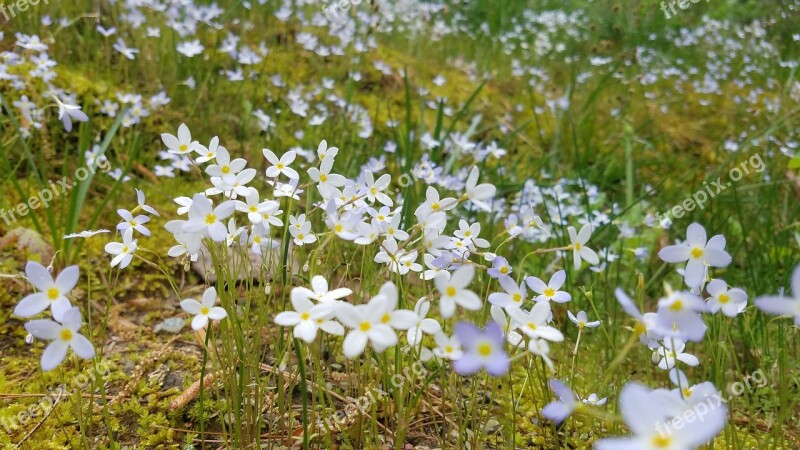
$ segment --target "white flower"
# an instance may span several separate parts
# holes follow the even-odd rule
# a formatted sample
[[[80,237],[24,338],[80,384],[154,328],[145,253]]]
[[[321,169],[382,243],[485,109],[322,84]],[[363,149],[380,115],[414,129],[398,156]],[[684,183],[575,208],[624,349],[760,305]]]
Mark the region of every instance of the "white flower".
[[[217,292],[214,287],[210,287],[204,292],[201,303],[191,298],[180,301],[181,308],[186,312],[194,316],[192,320],[191,325],[194,330],[199,330],[206,327],[209,319],[214,320],[221,320],[228,316],[224,308],[215,306],[217,297]]]
[[[453,209],[459,202],[454,198],[447,198],[441,199],[439,194],[435,187],[429,185],[426,191],[426,201],[421,204],[415,211],[415,215],[419,216],[429,214],[433,212],[443,211]]]
[[[518,347],[523,341],[523,336],[512,328],[512,324],[509,320],[504,309],[496,305],[492,305],[490,309],[490,314],[493,320],[499,325],[507,340],[513,347]]]
[[[668,296],[659,300],[656,322],[656,331],[665,337],[672,337],[695,342],[702,340],[707,327],[699,313],[707,311],[707,306],[700,297],[687,292],[669,292]]]
[[[465,184],[466,195],[475,205],[484,210],[491,211],[491,207],[485,202],[495,196],[496,189],[494,185],[488,184],[483,184],[477,185],[479,174],[479,170],[477,166],[474,166],[469,174]]]
[[[220,149],[228,151],[223,147],[219,146],[219,138],[215,135],[211,140],[208,147],[198,144],[194,149],[200,156],[196,158],[196,162],[199,164],[205,163],[215,159],[218,152]]]
[[[67,104],[63,103],[57,96],[53,95],[54,100],[55,99],[58,106],[58,117],[62,122],[67,132],[70,132],[72,128],[72,119],[80,122],[84,122],[88,121],[88,116],[82,111],[80,106]]]
[[[791,281],[791,285],[793,297],[784,297],[783,295],[775,296],[765,296],[759,297],[754,300],[755,305],[764,312],[769,314],[793,316],[795,325],[800,327],[800,264],[794,270]]]
[[[137,240],[133,239],[133,229],[128,229],[123,234],[123,243],[113,242],[106,244],[105,249],[106,252],[114,256],[111,262],[111,267],[119,266],[120,270],[126,268],[130,263],[137,248]]]
[[[292,289],[292,292],[296,291],[303,294],[308,298],[315,300],[321,303],[331,303],[348,296],[354,292],[347,288],[339,288],[331,290],[328,289],[328,281],[321,275],[314,275],[311,279],[311,289],[302,286]]]
[[[596,265],[599,263],[599,259],[596,253],[584,245],[589,241],[592,231],[592,225],[588,223],[581,228],[580,232],[576,234],[575,228],[570,226],[568,230],[571,242],[570,247],[573,251],[574,266],[575,270],[580,270],[582,259],[587,261],[590,265]]]
[[[308,343],[313,342],[316,337],[318,329],[334,335],[344,335],[344,329],[341,324],[329,319],[334,315],[334,310],[323,304],[314,305],[308,298],[305,293],[299,290],[304,288],[293,288],[291,295],[291,301],[295,311],[287,311],[279,313],[275,318],[275,323],[282,326],[293,326],[293,336]]]
[[[293,238],[296,245],[301,246],[305,244],[309,244],[317,241],[317,237],[312,233],[311,228],[311,222],[304,222],[298,227],[292,226],[288,229]]]
[[[389,312],[390,301],[386,297],[379,295],[370,300],[367,304],[355,306],[348,303],[343,303],[337,313],[338,319],[351,330],[344,339],[343,346],[343,353],[346,358],[353,358],[363,352],[368,342],[371,343],[376,352],[380,353],[397,343],[398,339],[395,332],[384,318]]]
[[[289,166],[296,159],[296,152],[290,150],[283,154],[280,159],[269,149],[263,149],[263,153],[265,157],[271,165],[270,167],[266,169],[266,176],[272,178],[278,177],[281,173],[282,174],[289,178],[294,180],[299,179],[299,174]]]
[[[63,313],[61,324],[48,319],[34,320],[25,324],[25,329],[33,336],[37,338],[51,341],[44,350],[41,359],[42,370],[47,371],[54,369],[63,361],[70,347],[82,359],[92,359],[95,355],[95,349],[89,340],[78,332],[82,325],[82,320],[79,308],[73,307]]]
[[[528,351],[535,355],[540,356],[544,360],[551,372],[554,372],[554,365],[552,361],[549,356],[549,352],[550,350],[548,341],[544,339],[540,339],[532,338],[528,343]]]
[[[118,209],[117,211],[123,221],[117,225],[117,230],[124,232],[129,229],[133,229],[146,236],[152,235],[148,228],[143,225],[151,220],[149,217],[144,215],[139,215],[135,217],[128,211],[124,209]]]
[[[483,305],[481,299],[473,292],[466,288],[472,280],[474,273],[474,267],[470,265],[465,265],[454,272],[449,278],[441,274],[434,279],[435,285],[441,296],[440,301],[440,308],[442,316],[446,319],[452,317],[455,312],[456,305],[459,305],[468,310],[479,310]]]
[[[701,420],[685,420],[683,410],[673,407],[682,404],[680,397],[670,400],[663,390],[651,390],[637,383],[628,383],[622,389],[620,396],[620,411],[629,428],[634,435],[630,437],[602,439],[595,443],[596,450],[685,450],[696,449],[706,444],[721,431],[727,420],[727,409],[714,403],[707,405],[707,412]],[[699,401],[710,403],[713,396],[719,394],[715,392],[705,395],[697,395]],[[690,411],[691,407],[684,410]]]
[[[331,173],[334,161],[334,157],[329,157],[321,161],[320,168],[312,167],[307,172],[312,180],[318,184],[318,189],[323,197],[329,196],[332,187],[340,187],[345,185],[346,181],[345,177],[341,175]]]
[[[162,142],[166,145],[169,152],[170,153],[181,155],[186,155],[192,152],[197,144],[197,141],[192,141],[190,132],[188,128],[185,124],[180,124],[178,131],[178,137],[174,136],[168,133],[161,134]]]
[[[135,188],[137,196],[137,208],[135,209],[140,209],[150,214],[157,216],[159,216],[159,214],[155,209],[150,206],[145,204],[145,196],[144,192],[140,190]]]
[[[681,339],[666,339],[652,355],[653,362],[657,363],[659,368],[663,370],[673,370],[676,366],[676,361],[680,361],[690,366],[697,366],[699,363],[699,359],[693,355],[684,352],[685,344]]]
[[[537,302],[530,311],[526,311],[520,308],[512,308],[507,311],[509,315],[522,332],[532,338],[540,338],[555,342],[563,341],[564,337],[562,333],[557,329],[547,324],[551,318],[551,308],[549,302]]]
[[[414,312],[419,320],[418,324],[415,325],[408,329],[407,336],[407,341],[409,345],[414,346],[422,341],[424,334],[435,335],[443,330],[442,329],[441,324],[435,319],[427,317],[432,303],[424,297],[421,297],[415,305]]]
[[[493,293],[488,296],[488,301],[494,305],[504,308],[509,308],[514,307],[518,308],[522,306],[523,301],[527,299],[527,291],[524,284],[519,285],[509,276],[508,276],[498,278],[499,285],[506,291],[502,293]]]
[[[94,236],[98,234],[103,234],[111,232],[107,229],[101,229],[97,230],[87,230],[76,233],[73,233],[63,236],[64,239],[81,238],[89,238]]]
[[[707,291],[710,296],[707,301],[709,312],[714,313],[720,311],[728,317],[734,317],[745,310],[747,303],[747,293],[743,290],[739,288],[728,289],[728,284],[723,280],[715,279],[710,281],[706,288]]]
[[[192,200],[192,205],[188,213],[189,219],[183,226],[183,231],[193,233],[201,233],[205,236],[208,236],[216,242],[221,242],[225,240],[227,236],[227,230],[224,220],[233,214],[236,206],[235,202],[229,200],[223,202],[214,209],[212,201],[202,194],[195,194]]]
[[[593,328],[597,327],[601,325],[601,321],[593,321],[589,322],[588,317],[585,311],[579,311],[577,315],[573,315],[572,311],[567,311],[568,316],[571,321],[577,325],[580,329],[587,328]]]
[[[453,234],[466,242],[467,246],[473,249],[473,245],[479,248],[486,248],[490,246],[490,243],[485,239],[479,238],[481,227],[479,221],[470,225],[464,220],[459,220],[459,230],[455,231]]]
[[[72,306],[67,296],[76,285],[79,277],[79,271],[78,266],[70,266],[64,269],[54,281],[46,267],[34,261],[29,261],[26,266],[26,277],[39,292],[28,295],[15,307],[13,314],[22,317],[30,317],[39,313],[50,307],[54,318],[59,321],[65,312],[69,310]]]
[[[216,164],[211,164],[206,168],[205,173],[213,177],[220,177],[225,184],[233,186],[237,181],[237,174],[245,168],[247,162],[242,157],[231,161],[229,153],[224,147],[219,147],[216,152]]]
[[[532,290],[540,295],[533,298],[537,301],[553,301],[557,303],[563,303],[571,301],[571,294],[560,290],[566,279],[566,270],[560,270],[553,274],[551,278],[547,284],[537,277],[531,276],[526,278],[526,283]]]
[[[447,359],[453,361],[460,359],[464,355],[461,345],[456,336],[449,336],[439,331],[434,337],[437,347],[432,351],[436,356],[443,359]]]
[[[392,206],[393,202],[391,198],[382,192],[389,186],[392,177],[388,174],[384,174],[375,181],[372,171],[366,170],[364,174],[365,180],[365,186],[361,195],[366,195],[367,199],[371,202],[377,201],[387,206]]]
[[[666,262],[673,263],[688,261],[684,272],[685,282],[689,288],[698,288],[704,282],[706,274],[706,266],[717,267],[725,267],[731,263],[731,256],[724,250],[726,243],[724,236],[717,235],[706,241],[706,231],[700,224],[692,223],[687,229],[686,243],[666,247],[659,251],[659,257]]]

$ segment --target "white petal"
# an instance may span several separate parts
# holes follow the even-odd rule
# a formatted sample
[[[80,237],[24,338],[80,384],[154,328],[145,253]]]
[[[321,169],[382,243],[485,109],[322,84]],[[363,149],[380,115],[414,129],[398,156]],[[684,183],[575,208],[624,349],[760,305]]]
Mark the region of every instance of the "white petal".
[[[92,359],[95,355],[95,350],[91,342],[84,336],[80,334],[74,334],[72,339],[69,344],[72,348],[75,353],[80,357],[84,359]]]
[[[60,273],[55,281],[55,285],[56,287],[62,295],[66,295],[76,286],[79,276],[79,270],[78,266],[69,266]]]
[[[34,261],[29,261],[26,266],[26,276],[34,287],[41,291],[45,291],[54,286],[54,283],[51,275],[44,266]]]
[[[45,349],[41,358],[41,364],[42,370],[47,371],[51,370],[58,366],[63,360],[66,355],[69,345],[65,342],[59,339],[58,339],[51,342]]]
[[[30,317],[43,311],[49,307],[50,302],[46,294],[42,292],[30,294],[21,301],[15,308],[13,314],[20,317]]]
[[[345,338],[343,344],[343,353],[346,358],[353,358],[363,352],[368,340],[367,336],[365,333],[358,331],[351,331]]]
[[[208,316],[200,314],[197,314],[192,320],[191,325],[194,330],[199,330],[203,328],[207,325],[208,320]]]
[[[684,245],[674,245],[665,247],[659,251],[658,256],[664,261],[670,263],[676,263],[688,260],[691,256],[690,252],[690,248]]]
[[[201,303],[193,299],[186,299],[180,302],[181,308],[186,312],[192,315],[199,315],[202,307]]]
[[[40,319],[38,320],[34,320],[27,322],[24,326],[27,331],[37,339],[52,340],[57,338],[62,329],[62,327],[53,321],[48,319]]]

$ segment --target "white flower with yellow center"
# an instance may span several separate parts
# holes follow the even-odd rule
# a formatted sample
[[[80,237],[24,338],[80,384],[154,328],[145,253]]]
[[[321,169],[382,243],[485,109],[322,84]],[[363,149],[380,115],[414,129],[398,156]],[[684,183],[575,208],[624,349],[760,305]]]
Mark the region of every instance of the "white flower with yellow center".
[[[198,141],[192,141],[191,134],[188,128],[184,123],[179,126],[177,137],[168,133],[161,134],[162,141],[167,147],[169,153],[181,155],[186,155],[193,151]]]
[[[591,224],[586,223],[577,234],[574,227],[568,227],[568,231],[570,239],[570,248],[573,252],[574,267],[576,271],[581,268],[582,260],[586,260],[589,264],[594,265],[599,264],[599,258],[595,252],[586,246],[586,244],[589,240],[591,238],[592,228]]]
[[[494,305],[504,308],[519,308],[527,298],[527,291],[524,283],[518,284],[509,276],[498,278],[498,282],[505,292],[498,292],[490,294],[487,300]]]
[[[314,342],[319,328],[327,333],[335,335],[344,335],[344,329],[340,323],[330,320],[335,311],[323,304],[319,304],[315,305],[300,288],[293,288],[291,295],[291,302],[295,311],[287,311],[279,313],[275,318],[275,323],[282,326],[293,326],[293,336],[308,343]]]
[[[355,306],[349,303],[342,303],[337,311],[337,318],[347,327],[351,329],[343,341],[343,352],[345,357],[351,359],[362,353],[366,347],[367,343],[371,343],[376,352],[380,353],[388,348],[397,344],[398,338],[393,328],[389,325],[391,321],[390,300],[382,295],[378,295],[370,300],[367,304]]]
[[[54,318],[59,321],[64,313],[71,308],[71,304],[67,297],[71,290],[75,288],[79,275],[78,266],[70,266],[64,269],[55,280],[45,267],[34,261],[29,261],[26,266],[26,277],[38,291],[25,297],[15,308],[13,314],[20,317],[31,317],[50,307]]]
[[[186,312],[194,316],[192,320],[191,325],[194,330],[199,330],[206,327],[209,320],[221,320],[228,316],[224,308],[215,306],[217,297],[217,292],[214,287],[210,287],[203,294],[201,302],[191,299],[186,299],[180,302],[181,308]]]
[[[566,274],[565,270],[560,270],[553,274],[548,283],[545,283],[537,277],[531,276],[526,278],[527,285],[535,292],[540,294],[533,299],[537,301],[552,301],[558,303],[563,303],[571,301],[571,294],[560,290],[564,284],[566,278]]]
[[[456,270],[449,278],[441,274],[437,276],[434,280],[437,289],[440,294],[440,308],[443,319],[453,317],[457,304],[468,310],[479,310],[483,305],[481,299],[473,292],[467,289],[474,275],[474,267],[470,265],[466,265]]]
[[[263,153],[265,157],[271,165],[270,167],[266,169],[266,177],[275,178],[282,174],[293,180],[299,179],[299,175],[296,170],[295,170],[288,166],[296,159],[296,152],[291,150],[286,152],[279,159],[275,153],[268,149],[263,149]]]
[[[687,228],[686,243],[664,247],[658,254],[663,261],[671,263],[677,263],[688,261],[684,271],[684,276],[687,286],[691,288],[699,288],[706,278],[706,266],[715,267],[726,267],[732,260],[730,255],[724,250],[726,243],[724,236],[718,234],[707,241],[705,229],[699,224],[693,223]]]
[[[89,359],[94,358],[95,352],[94,348],[89,340],[78,332],[82,325],[82,320],[79,308],[73,307],[63,313],[60,324],[48,319],[34,320],[25,324],[25,328],[33,337],[51,341],[47,346],[42,354],[41,361],[42,370],[47,371],[54,369],[62,362],[70,347],[80,358]]]
[[[123,234],[123,243],[113,242],[106,244],[105,249],[106,252],[114,256],[111,262],[111,267],[119,266],[120,270],[126,268],[132,260],[134,254],[138,247],[137,240],[133,239],[133,228],[126,230]]]

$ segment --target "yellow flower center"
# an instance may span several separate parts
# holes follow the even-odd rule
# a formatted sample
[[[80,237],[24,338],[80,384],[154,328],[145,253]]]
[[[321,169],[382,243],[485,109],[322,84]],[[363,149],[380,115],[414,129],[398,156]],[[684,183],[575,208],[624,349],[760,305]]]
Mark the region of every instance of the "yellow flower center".
[[[453,350],[453,346],[449,345],[448,344],[445,348],[445,353],[452,353],[454,349]]]
[[[698,247],[694,247],[691,251],[691,256],[696,259],[702,257],[704,253],[702,249]]]
[[[446,295],[450,297],[451,297],[455,296],[456,292],[456,288],[453,286],[448,286],[446,289]]]
[[[336,232],[342,232],[343,230],[343,226],[340,224],[336,224],[335,227],[334,226]]]
[[[555,293],[555,290],[551,288],[546,288],[544,292],[544,295],[547,297],[553,297]]]
[[[504,266],[502,266],[499,270],[500,273],[506,275],[509,271],[508,267]]]
[[[691,397],[692,393],[692,392],[690,389],[686,388],[684,388],[682,392],[684,397],[687,398]]]
[[[492,352],[492,346],[488,343],[484,342],[479,344],[477,348],[477,352],[480,356],[484,357],[488,357]]]
[[[680,300],[676,300],[669,308],[673,311],[677,312],[682,310],[683,308],[683,302]]]
[[[670,437],[658,435],[658,436],[653,437],[652,441],[651,441],[654,447],[659,448],[668,448],[673,440]]]
[[[250,206],[249,209],[250,212],[257,212],[257,208],[254,204],[253,206]]]
[[[284,164],[279,162],[279,163],[276,164],[276,166],[277,168],[282,170],[285,167]]]
[[[212,225],[217,222],[217,217],[213,214],[208,214],[205,219],[206,226],[207,225]]]
[[[581,244],[579,243],[578,243],[574,244],[575,251],[576,250],[580,251],[581,247]]]
[[[432,210],[436,211],[440,208],[440,204],[438,202],[431,204]]]
[[[179,146],[179,150],[182,152],[186,152],[188,150],[188,146],[186,144],[182,144]]]
[[[298,235],[298,239],[303,240],[305,236],[305,235],[301,233],[299,234]]]
[[[310,318],[310,314],[307,312],[305,312],[301,314],[300,318],[304,321],[309,319]]]
[[[387,313],[386,313],[382,316],[381,321],[381,323],[386,324],[390,322],[391,318],[391,316]]]
[[[373,195],[377,193],[377,188],[375,187],[371,187],[370,189],[370,193],[373,194]]]
[[[529,328],[533,330],[537,330],[537,325],[535,323],[531,322],[530,322],[527,324],[528,328]]]
[[[726,304],[730,302],[730,297],[726,294],[720,294],[718,298],[718,302],[722,304]]]
[[[71,330],[67,328],[63,328],[60,333],[60,337],[63,341],[67,341],[67,342],[72,340],[73,334]]]
[[[320,174],[320,181],[322,182],[326,182],[327,180],[327,176],[324,174]]]
[[[520,293],[515,293],[512,295],[512,299],[515,303],[519,303],[522,299],[522,297]]]
[[[371,329],[372,325],[370,322],[366,321],[365,321],[361,323],[359,327],[360,331],[364,332],[368,332]]]
[[[49,299],[49,300],[53,301],[60,297],[60,293],[58,289],[54,287],[52,287],[47,291],[47,295]]]
[[[210,310],[208,307],[204,306],[202,308],[201,306],[200,314],[203,315],[208,315],[208,314]]]
[[[224,174],[226,174],[230,173],[231,170],[229,166],[224,166],[221,168],[221,172]]]
[[[124,246],[122,250],[123,255],[124,254],[129,252],[129,248],[128,246]]]

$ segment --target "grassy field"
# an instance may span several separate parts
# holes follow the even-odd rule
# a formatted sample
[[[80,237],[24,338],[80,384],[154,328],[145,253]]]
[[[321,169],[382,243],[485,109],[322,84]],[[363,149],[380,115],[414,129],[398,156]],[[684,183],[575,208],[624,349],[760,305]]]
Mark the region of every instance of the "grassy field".
[[[74,448],[607,449],[800,449],[800,162],[797,0],[787,1],[368,1],[261,0],[204,2],[147,0],[19,1],[0,8],[0,356],[0,444],[3,448],[70,449]]]

